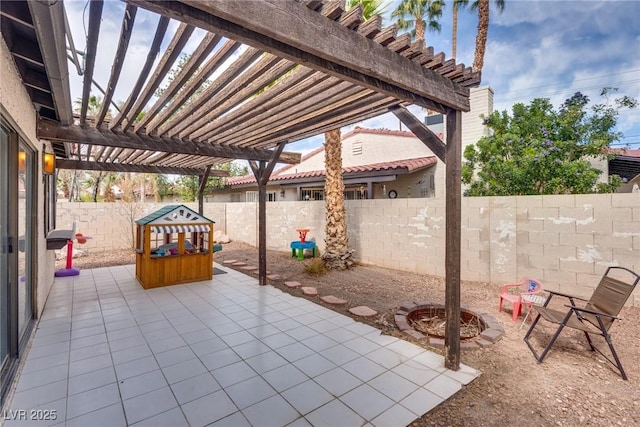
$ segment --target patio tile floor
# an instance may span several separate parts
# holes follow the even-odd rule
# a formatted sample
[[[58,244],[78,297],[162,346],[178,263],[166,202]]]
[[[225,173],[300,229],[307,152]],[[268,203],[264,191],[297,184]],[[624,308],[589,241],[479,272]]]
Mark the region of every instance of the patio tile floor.
[[[395,337],[382,336],[378,330],[305,299],[294,297],[271,286],[259,287],[256,279],[222,266],[216,266],[228,274],[215,275],[212,281],[144,290],[134,278],[134,265],[81,271],[80,276],[55,279],[9,408],[15,410],[48,409],[57,411],[55,421],[5,420],[5,427],[18,425],[201,426],[364,426],[405,425],[437,406],[480,374],[466,365],[456,373],[443,368],[443,357]]]

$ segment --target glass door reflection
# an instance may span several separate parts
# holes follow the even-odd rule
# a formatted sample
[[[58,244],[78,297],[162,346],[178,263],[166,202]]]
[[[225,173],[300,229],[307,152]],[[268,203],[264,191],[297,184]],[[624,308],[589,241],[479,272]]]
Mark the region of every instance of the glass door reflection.
[[[34,186],[35,164],[35,152],[25,144],[21,142],[19,146],[18,171],[18,287],[18,338],[22,338],[32,316],[32,310],[33,266],[33,232],[32,221],[35,197]]]

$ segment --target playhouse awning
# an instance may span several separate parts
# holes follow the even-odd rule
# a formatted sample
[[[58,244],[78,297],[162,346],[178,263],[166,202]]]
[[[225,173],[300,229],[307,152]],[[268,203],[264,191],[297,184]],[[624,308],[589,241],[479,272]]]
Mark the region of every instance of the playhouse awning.
[[[174,233],[193,232],[208,232],[210,229],[210,225],[201,224],[199,225],[163,225],[161,226],[157,225],[151,227],[151,231],[157,233],[163,233],[170,234]]]

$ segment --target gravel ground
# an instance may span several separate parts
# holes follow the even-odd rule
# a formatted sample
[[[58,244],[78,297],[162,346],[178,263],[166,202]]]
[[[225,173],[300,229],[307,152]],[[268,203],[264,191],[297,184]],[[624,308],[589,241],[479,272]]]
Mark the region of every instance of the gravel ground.
[[[629,378],[625,382],[601,356],[588,350],[584,336],[571,331],[564,331],[542,365],[538,364],[522,339],[528,328],[519,328],[521,322],[513,323],[509,310],[497,313],[499,287],[484,283],[462,282],[462,304],[489,312],[495,316],[505,329],[505,334],[499,342],[487,348],[462,352],[461,362],[481,371],[482,375],[450,399],[415,422],[411,426],[493,426],[497,425],[574,426],[623,426],[640,425],[640,329],[640,307],[625,307],[620,314],[623,319],[611,328],[615,347]],[[348,300],[347,306],[329,308],[348,315],[348,308],[365,304],[381,314],[365,321],[389,334],[402,336],[393,323],[393,314],[403,303],[444,302],[444,281],[440,278],[362,265],[348,271],[334,272],[319,276],[310,276],[304,272],[304,266],[312,261],[308,258],[303,261],[290,257],[290,253],[268,251],[268,271],[281,277],[269,283],[287,292],[323,304],[318,297],[305,297],[300,290],[284,287],[284,281],[295,280],[306,286],[315,286],[321,295],[332,295]],[[74,259],[74,266],[83,269],[134,263],[134,254],[125,250],[90,254],[86,257]],[[233,259],[257,266],[257,248],[239,243],[229,243],[213,256],[217,263]],[[413,341],[429,349],[428,342]],[[62,260],[57,262],[57,269],[65,266]],[[553,329],[546,328],[547,337]],[[442,350],[429,348],[436,353]]]

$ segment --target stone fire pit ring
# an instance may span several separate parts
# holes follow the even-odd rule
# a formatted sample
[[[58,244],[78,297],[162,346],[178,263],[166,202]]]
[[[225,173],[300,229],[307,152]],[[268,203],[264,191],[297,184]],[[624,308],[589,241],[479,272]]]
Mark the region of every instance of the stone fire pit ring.
[[[496,318],[481,310],[464,306],[461,306],[461,316],[477,316],[481,329],[479,335],[473,338],[461,340],[460,346],[461,350],[471,350],[488,347],[497,342],[501,339],[505,332],[503,327],[499,323]],[[420,340],[428,339],[430,347],[439,348],[444,347],[444,339],[440,337],[429,336],[414,329],[411,325],[410,319],[418,313],[425,311],[445,311],[445,306],[441,304],[430,303],[416,304],[403,304],[395,313],[394,318],[396,324],[400,330],[415,339]]]

